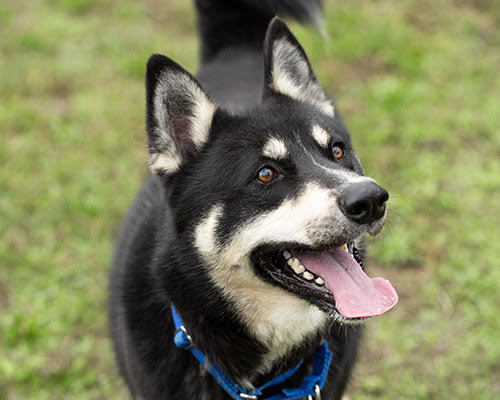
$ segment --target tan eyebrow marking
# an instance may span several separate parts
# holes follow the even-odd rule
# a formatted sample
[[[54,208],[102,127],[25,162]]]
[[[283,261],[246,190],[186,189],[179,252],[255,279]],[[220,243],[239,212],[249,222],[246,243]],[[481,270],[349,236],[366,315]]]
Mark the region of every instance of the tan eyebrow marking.
[[[330,141],[330,136],[328,132],[318,125],[314,125],[312,129],[312,135],[319,145],[325,148],[327,148]]]
[[[268,140],[264,146],[262,151],[264,156],[275,159],[280,159],[284,158],[288,155],[288,151],[286,146],[284,142],[280,139],[272,137]]]

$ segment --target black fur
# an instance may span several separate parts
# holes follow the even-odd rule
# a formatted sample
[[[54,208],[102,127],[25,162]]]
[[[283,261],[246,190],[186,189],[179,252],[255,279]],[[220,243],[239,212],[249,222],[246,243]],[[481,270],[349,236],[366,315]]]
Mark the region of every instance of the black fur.
[[[319,168],[312,167],[309,159],[301,153],[297,139],[328,167],[363,173],[354,154],[347,131],[337,113],[334,118],[324,114],[313,105],[276,92],[271,83],[271,44],[279,37],[287,38],[308,65],[308,76],[296,76],[296,80],[304,80],[326,99],[303,50],[282,22],[276,21],[268,33],[263,65],[263,43],[268,24],[276,12],[284,12],[303,20],[311,20],[319,1],[197,0],[199,24],[202,37],[202,67],[197,80],[167,57],[154,55],[148,63],[146,83],[147,95],[147,126],[150,155],[172,150],[181,158],[179,169],[158,172],[149,178],[130,210],[121,230],[115,254],[110,280],[110,305],[111,331],[120,369],[134,397],[146,400],[161,399],[229,399],[227,395],[189,352],[177,349],[172,342],[174,329],[170,308],[172,301],[182,316],[196,347],[205,353],[237,382],[250,380],[256,387],[305,358],[304,366],[285,386],[298,385],[310,366],[311,357],[321,338],[326,338],[334,355],[328,379],[322,392],[322,399],[341,399],[354,362],[361,331],[359,326],[330,324],[309,335],[264,373],[258,371],[267,347],[246,326],[238,308],[213,281],[210,269],[193,244],[196,226],[215,204],[224,204],[224,211],[217,224],[216,241],[223,246],[238,228],[260,213],[275,209],[286,199],[297,196],[304,182],[313,180],[335,189],[339,184]],[[198,147],[189,135],[190,118],[196,117],[196,98],[188,90],[199,90],[211,101],[219,104],[210,123],[208,139]],[[170,92],[163,98],[170,135],[166,139],[159,136],[155,110],[155,91],[164,71],[179,92]],[[310,130],[311,123],[319,124],[332,133],[331,143],[342,142],[346,155],[341,161],[333,160],[327,150],[318,146],[310,136],[302,133]],[[278,132],[289,148],[291,156],[279,162],[262,158],[260,150],[270,135]],[[255,180],[257,172],[265,165],[272,165],[281,177],[268,187]],[[178,77],[194,84],[188,88],[178,84]],[[288,65],[290,74],[295,77],[294,65]],[[267,279],[257,271],[254,279]],[[231,268],[246,268],[239,264]]]

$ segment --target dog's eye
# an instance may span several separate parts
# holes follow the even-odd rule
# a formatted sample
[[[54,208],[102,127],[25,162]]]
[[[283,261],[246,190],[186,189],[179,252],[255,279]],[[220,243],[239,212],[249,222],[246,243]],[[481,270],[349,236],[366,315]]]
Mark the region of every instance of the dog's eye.
[[[269,183],[275,179],[277,175],[276,171],[273,168],[269,167],[265,167],[260,170],[256,179],[263,183]]]
[[[339,159],[343,157],[344,153],[344,151],[341,144],[337,143],[335,143],[332,147],[332,153],[334,158]]]

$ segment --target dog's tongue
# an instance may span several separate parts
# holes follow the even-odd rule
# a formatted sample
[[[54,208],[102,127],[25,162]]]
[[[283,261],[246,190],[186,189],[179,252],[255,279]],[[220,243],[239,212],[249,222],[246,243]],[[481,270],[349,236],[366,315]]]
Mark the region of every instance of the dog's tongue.
[[[380,315],[391,309],[398,302],[398,295],[388,280],[380,278],[369,278],[348,251],[340,247],[331,252],[319,253],[292,253],[298,259],[304,267],[324,279],[326,285],[333,294],[336,302],[336,308],[341,315],[347,318],[356,318],[376,316]]]

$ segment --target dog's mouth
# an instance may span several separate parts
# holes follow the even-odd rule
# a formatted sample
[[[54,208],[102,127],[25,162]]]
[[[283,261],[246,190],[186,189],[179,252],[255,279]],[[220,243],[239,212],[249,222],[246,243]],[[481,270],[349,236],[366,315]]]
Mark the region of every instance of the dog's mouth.
[[[367,276],[362,267],[362,262],[357,249],[352,242],[341,246],[325,250],[284,247],[278,250],[260,249],[253,256],[254,264],[261,274],[265,275],[284,288],[297,294],[315,304],[325,311],[330,312],[335,311],[344,318],[350,320],[360,319],[382,315],[393,307],[398,302],[398,296],[395,290],[389,282],[382,278],[371,278]]]

